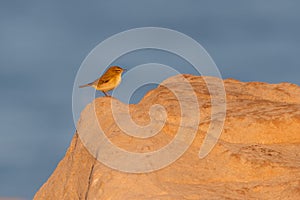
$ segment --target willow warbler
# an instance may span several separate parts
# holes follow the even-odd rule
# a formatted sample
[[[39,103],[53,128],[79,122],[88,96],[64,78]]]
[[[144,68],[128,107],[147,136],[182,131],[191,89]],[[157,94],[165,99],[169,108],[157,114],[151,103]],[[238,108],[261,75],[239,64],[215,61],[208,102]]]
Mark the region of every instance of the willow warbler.
[[[88,87],[88,86],[93,87],[97,90],[102,91],[105,95],[106,96],[110,96],[106,93],[111,90],[112,90],[118,86],[120,84],[121,80],[121,76],[122,74],[125,70],[118,66],[111,66],[101,77],[93,82],[80,86],[79,87],[79,88]]]

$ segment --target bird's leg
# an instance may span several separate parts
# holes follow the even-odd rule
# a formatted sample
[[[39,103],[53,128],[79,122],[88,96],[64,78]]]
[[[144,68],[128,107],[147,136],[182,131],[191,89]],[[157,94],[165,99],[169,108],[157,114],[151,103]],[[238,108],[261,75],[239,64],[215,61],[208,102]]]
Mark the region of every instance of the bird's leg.
[[[105,94],[105,96],[109,97],[110,95],[105,92],[105,91],[101,91]]]

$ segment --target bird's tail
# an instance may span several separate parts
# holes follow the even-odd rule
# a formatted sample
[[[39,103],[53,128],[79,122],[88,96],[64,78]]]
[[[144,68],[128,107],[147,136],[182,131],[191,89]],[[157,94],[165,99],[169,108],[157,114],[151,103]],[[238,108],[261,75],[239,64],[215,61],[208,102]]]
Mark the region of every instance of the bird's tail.
[[[84,85],[79,86],[79,88],[82,88],[92,86],[93,83],[89,83]]]

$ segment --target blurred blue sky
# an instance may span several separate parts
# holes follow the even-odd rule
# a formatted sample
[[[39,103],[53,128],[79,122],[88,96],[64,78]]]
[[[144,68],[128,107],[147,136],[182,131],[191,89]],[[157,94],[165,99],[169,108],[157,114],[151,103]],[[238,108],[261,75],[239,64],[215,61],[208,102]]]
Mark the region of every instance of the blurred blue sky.
[[[248,1],[232,0],[220,1],[212,0],[208,1],[194,0],[152,0],[146,1],[136,0],[84,1],[68,0],[62,1],[54,0],[50,1],[28,0],[0,0],[0,88],[1,92],[0,119],[2,130],[0,134],[0,196],[16,196],[30,199],[39,188],[47,179],[63,156],[69,144],[75,129],[72,119],[71,103],[73,82],[77,71],[82,61],[97,44],[113,34],[132,28],[147,26],[155,26],[173,29],[185,33],[199,42],[210,54],[218,66],[224,78],[233,78],[245,81],[262,81],[274,83],[283,82],[290,82],[300,84],[299,74],[300,70],[300,0],[254,0]],[[167,57],[144,53],[142,57],[138,53],[120,59],[120,65],[133,66],[139,60],[138,64],[155,61],[170,64],[178,63]]]

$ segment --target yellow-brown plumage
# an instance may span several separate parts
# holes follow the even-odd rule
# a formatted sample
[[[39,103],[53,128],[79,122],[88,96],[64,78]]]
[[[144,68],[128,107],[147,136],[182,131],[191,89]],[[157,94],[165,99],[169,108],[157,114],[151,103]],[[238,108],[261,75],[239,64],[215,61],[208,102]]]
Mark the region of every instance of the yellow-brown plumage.
[[[102,91],[106,96],[110,96],[105,92],[112,90],[117,87],[120,83],[122,78],[121,77],[121,76],[124,71],[125,70],[118,66],[111,66],[101,77],[93,82],[80,86],[79,87],[81,88],[91,86],[89,87],[93,87],[97,90]]]

